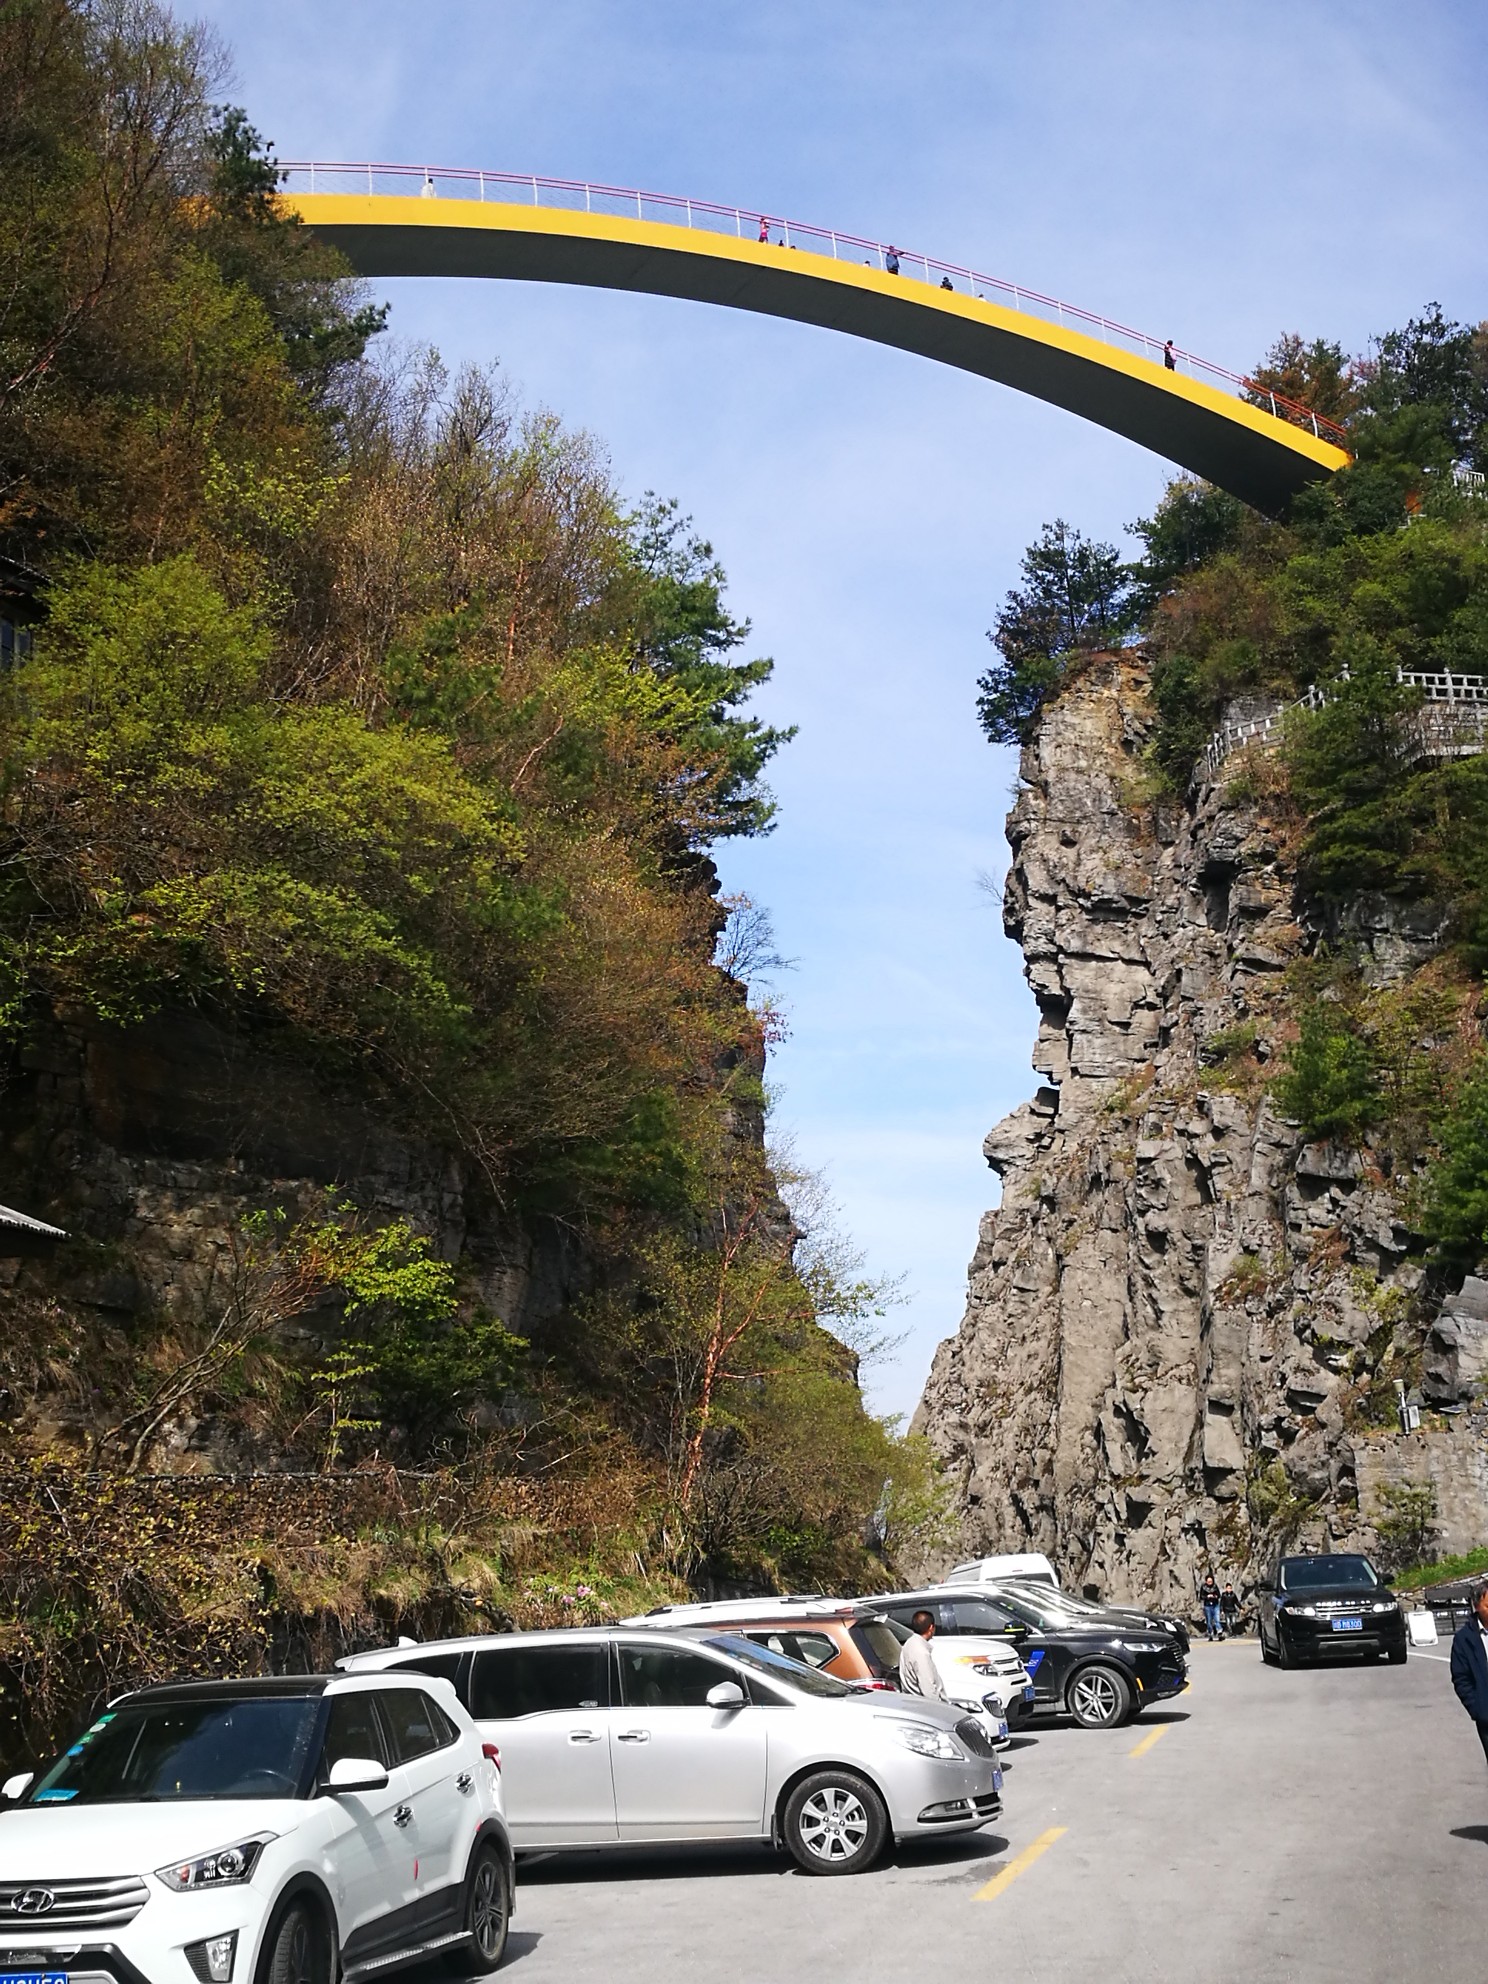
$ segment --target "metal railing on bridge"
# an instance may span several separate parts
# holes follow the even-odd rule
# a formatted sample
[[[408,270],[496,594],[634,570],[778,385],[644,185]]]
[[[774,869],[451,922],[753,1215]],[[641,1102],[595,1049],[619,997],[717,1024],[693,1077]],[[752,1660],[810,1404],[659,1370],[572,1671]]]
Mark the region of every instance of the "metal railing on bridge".
[[[1048,322],[1079,330],[1117,348],[1162,364],[1170,357],[1173,368],[1234,393],[1340,447],[1348,448],[1347,430],[1301,404],[1180,347],[1109,318],[998,277],[897,245],[752,209],[596,183],[457,167],[379,163],[292,161],[279,164],[286,191],[407,194],[412,180],[423,197],[498,201],[659,222],[822,254],[835,260],[865,263],[885,272],[970,294]]]

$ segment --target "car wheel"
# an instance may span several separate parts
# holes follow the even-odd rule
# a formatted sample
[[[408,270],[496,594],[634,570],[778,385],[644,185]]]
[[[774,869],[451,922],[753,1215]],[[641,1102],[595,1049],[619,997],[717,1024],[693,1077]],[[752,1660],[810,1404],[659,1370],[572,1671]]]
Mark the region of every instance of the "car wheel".
[[[1390,1664],[1405,1664],[1408,1656],[1407,1648],[1402,1646],[1398,1649],[1389,1649],[1388,1654],[1388,1660]]]
[[[1124,1676],[1113,1668],[1103,1665],[1090,1667],[1078,1673],[1070,1685],[1067,1698],[1068,1711],[1083,1728],[1106,1728],[1120,1726],[1131,1713],[1132,1691]]]
[[[830,1770],[813,1773],[796,1786],[786,1805],[783,1826],[784,1842],[795,1861],[806,1873],[832,1875],[861,1872],[873,1864],[882,1852],[888,1833],[887,1813],[879,1794],[866,1780],[848,1771]]]
[[[329,1939],[323,1917],[312,1905],[302,1900],[291,1903],[270,1932],[259,1967],[260,1984],[332,1984],[333,1968]]]
[[[505,1955],[511,1911],[510,1896],[505,1865],[498,1849],[489,1843],[478,1849],[467,1880],[464,1920],[467,1943],[446,1953],[445,1966],[453,1973],[465,1976],[495,1971]]]
[[[1264,1664],[1271,1665],[1276,1664],[1276,1656],[1268,1645],[1263,1632],[1259,1636],[1260,1653]]]
[[[1278,1629],[1276,1665],[1283,1670],[1294,1670],[1299,1664],[1298,1657],[1289,1646],[1283,1633]]]

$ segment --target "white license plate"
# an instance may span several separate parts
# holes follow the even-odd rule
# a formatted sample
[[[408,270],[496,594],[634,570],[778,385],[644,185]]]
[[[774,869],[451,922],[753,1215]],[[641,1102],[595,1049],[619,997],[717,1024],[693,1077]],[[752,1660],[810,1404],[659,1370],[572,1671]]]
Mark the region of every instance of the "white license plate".
[[[1362,1630],[1362,1619],[1358,1617],[1335,1617],[1331,1623],[1333,1632],[1357,1632]]]

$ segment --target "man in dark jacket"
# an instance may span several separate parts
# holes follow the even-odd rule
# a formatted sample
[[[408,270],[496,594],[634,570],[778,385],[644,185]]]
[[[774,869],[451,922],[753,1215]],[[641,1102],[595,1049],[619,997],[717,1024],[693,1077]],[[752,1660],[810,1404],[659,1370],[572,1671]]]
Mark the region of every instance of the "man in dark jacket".
[[[1453,1685],[1464,1708],[1474,1720],[1485,1754],[1488,1759],[1488,1586],[1477,1595],[1474,1614],[1454,1635],[1450,1659],[1450,1672]]]

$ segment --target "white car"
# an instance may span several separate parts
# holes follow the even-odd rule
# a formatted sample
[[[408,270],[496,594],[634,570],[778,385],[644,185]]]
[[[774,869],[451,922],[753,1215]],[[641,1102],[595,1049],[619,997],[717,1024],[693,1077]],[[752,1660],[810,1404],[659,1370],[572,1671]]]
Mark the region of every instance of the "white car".
[[[498,1760],[448,1686],[436,1681],[378,1675],[183,1682],[147,1688],[112,1702],[52,1765],[8,1780],[0,1807],[0,1977],[37,1984],[346,1984],[437,1952],[449,1954],[464,1975],[496,1969],[504,1953],[513,1898],[513,1858],[503,1812]]]
[[[986,1733],[977,1720],[943,1704],[907,1700],[895,1691],[870,1694],[735,1635],[648,1629],[590,1628],[476,1637],[354,1656],[342,1664],[351,1671],[432,1671],[451,1679],[483,1733],[500,1744],[512,1841],[517,1850],[752,1838],[782,1844],[810,1874],[861,1872],[893,1839],[977,1829],[1000,1812],[1002,1775]]]
[[[996,1582],[1005,1579],[1034,1580],[1059,1590],[1058,1579],[1050,1560],[1043,1553],[1025,1552],[984,1557],[954,1566],[939,1582],[947,1585]]]

